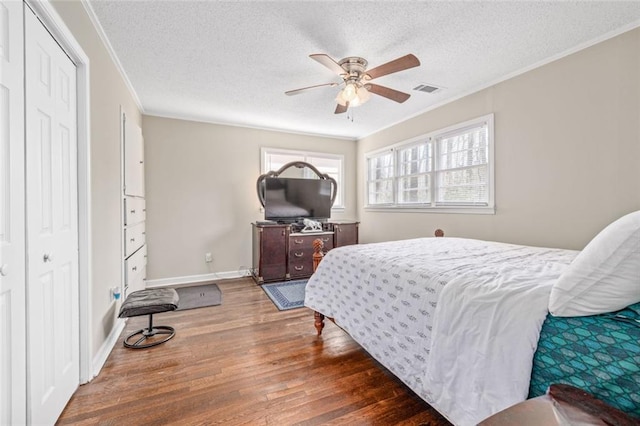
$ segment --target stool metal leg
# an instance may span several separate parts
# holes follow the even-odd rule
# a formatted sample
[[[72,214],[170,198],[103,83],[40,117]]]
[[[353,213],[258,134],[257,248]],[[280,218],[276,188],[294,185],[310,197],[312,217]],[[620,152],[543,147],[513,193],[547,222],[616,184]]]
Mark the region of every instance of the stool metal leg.
[[[165,326],[159,326],[153,327],[153,314],[149,314],[149,327],[141,329],[131,334],[124,339],[124,346],[128,348],[137,349],[141,349],[156,346],[170,340],[175,334],[175,330],[173,327]],[[141,344],[146,340],[156,335],[157,334],[167,334],[165,338],[146,344]],[[129,343],[130,339],[140,334],[140,338],[134,343]]]

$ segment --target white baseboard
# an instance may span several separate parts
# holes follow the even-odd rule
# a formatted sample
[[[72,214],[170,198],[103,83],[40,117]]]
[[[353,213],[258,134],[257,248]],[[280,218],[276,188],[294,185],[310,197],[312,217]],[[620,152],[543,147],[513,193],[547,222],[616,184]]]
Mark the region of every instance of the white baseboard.
[[[180,285],[217,280],[238,278],[251,276],[250,269],[241,269],[237,271],[220,272],[205,274],[168,278],[149,280],[146,281],[146,288],[150,288],[159,287]]]
[[[108,357],[116,343],[120,335],[124,329],[126,324],[126,320],[118,318],[108,337],[106,338],[92,362],[93,366],[92,370],[93,372],[93,379],[98,375],[105,363]]]

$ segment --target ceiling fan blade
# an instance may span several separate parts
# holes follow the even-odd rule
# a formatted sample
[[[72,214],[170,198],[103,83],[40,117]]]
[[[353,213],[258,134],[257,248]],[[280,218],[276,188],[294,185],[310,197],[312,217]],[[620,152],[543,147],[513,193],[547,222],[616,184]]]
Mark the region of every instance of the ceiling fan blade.
[[[331,70],[338,75],[344,74],[347,72],[333,59],[325,54],[312,54],[308,56]]]
[[[285,94],[290,96],[299,94],[306,91],[314,89],[319,87],[328,86],[334,87],[338,85],[338,83],[325,83],[327,84],[322,84],[311,86],[306,87],[298,89],[296,89],[285,92]]]
[[[337,104],[334,114],[340,114],[346,112],[348,109],[348,103],[346,103],[346,105]]]
[[[417,57],[412,54],[409,54],[404,56],[381,65],[365,72],[369,80],[372,80],[379,77],[408,69],[419,66],[420,62]]]
[[[369,83],[366,86],[367,90],[372,93],[389,99],[399,103],[402,103],[411,97],[409,94],[402,92],[383,86],[375,84]]]

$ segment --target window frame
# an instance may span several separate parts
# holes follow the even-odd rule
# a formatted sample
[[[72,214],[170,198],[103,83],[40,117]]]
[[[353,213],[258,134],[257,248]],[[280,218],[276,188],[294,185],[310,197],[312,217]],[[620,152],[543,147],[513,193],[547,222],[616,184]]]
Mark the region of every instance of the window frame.
[[[317,158],[335,160],[339,160],[339,168],[337,182],[337,189],[339,196],[331,209],[337,211],[346,209],[345,178],[345,156],[342,154],[327,153],[293,149],[279,148],[262,147],[260,155],[260,168],[262,174],[272,171],[267,168],[267,156],[273,154],[288,155],[296,158],[291,161],[303,161],[312,164],[323,173],[326,173],[311,161],[308,161],[308,158]]]
[[[393,172],[394,176],[390,178],[392,186],[395,185],[395,173],[396,168],[395,159],[395,154],[392,149],[385,149],[374,152],[371,156],[367,157],[366,162],[366,185],[365,183],[366,190],[366,195],[368,201],[369,197],[369,183],[373,181],[385,181],[389,180],[389,178],[369,180],[369,175],[370,169],[369,164],[369,160],[376,158],[382,157],[391,154],[392,156],[391,167],[393,168]],[[375,206],[392,206],[396,204],[395,190],[393,194],[391,203],[383,203],[375,204]]]
[[[495,214],[495,165],[494,114],[492,113],[430,132],[365,154],[364,191],[365,204],[363,208],[367,211],[380,211],[389,212],[393,211],[410,212],[450,213],[471,214]],[[488,144],[487,151],[487,204],[457,203],[437,204],[437,173],[443,170],[438,168],[437,161],[440,154],[437,144],[440,139],[463,132],[467,129],[471,129],[486,125]],[[431,144],[430,185],[429,189],[430,201],[425,203],[398,203],[399,192],[398,181],[404,176],[399,174],[401,162],[399,152],[403,150],[420,144]],[[392,189],[393,193],[393,203],[381,204],[371,204],[369,200],[369,177],[370,160],[390,151],[393,151],[393,165],[394,169]]]
[[[395,204],[408,208],[413,207],[421,208],[429,203],[412,202],[414,203],[405,202],[401,204],[400,199],[400,192],[399,183],[402,179],[406,178],[424,176],[429,176],[429,187],[428,189],[430,198],[433,198],[434,190],[434,178],[436,170],[435,171],[434,163],[435,153],[430,138],[419,137],[399,146],[394,149],[394,184],[393,184]],[[428,171],[420,173],[406,174],[401,174],[403,162],[401,156],[402,151],[419,147],[423,145],[431,145],[428,149],[430,153],[429,158]]]

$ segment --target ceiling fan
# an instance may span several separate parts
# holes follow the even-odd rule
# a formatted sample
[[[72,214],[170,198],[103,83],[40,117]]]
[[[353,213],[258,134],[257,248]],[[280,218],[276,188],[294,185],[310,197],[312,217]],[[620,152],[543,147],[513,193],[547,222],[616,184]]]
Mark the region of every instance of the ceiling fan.
[[[360,105],[369,100],[371,92],[399,103],[406,101],[411,95],[387,87],[372,83],[371,80],[393,73],[419,66],[420,62],[416,56],[409,54],[368,70],[367,69],[368,62],[360,57],[347,57],[337,62],[326,54],[311,54],[310,57],[339,75],[343,81],[315,85],[285,92],[286,95],[296,95],[312,89],[327,86],[333,87],[344,85],[336,98],[337,106],[335,110],[335,114],[345,113],[349,107],[354,107]]]

